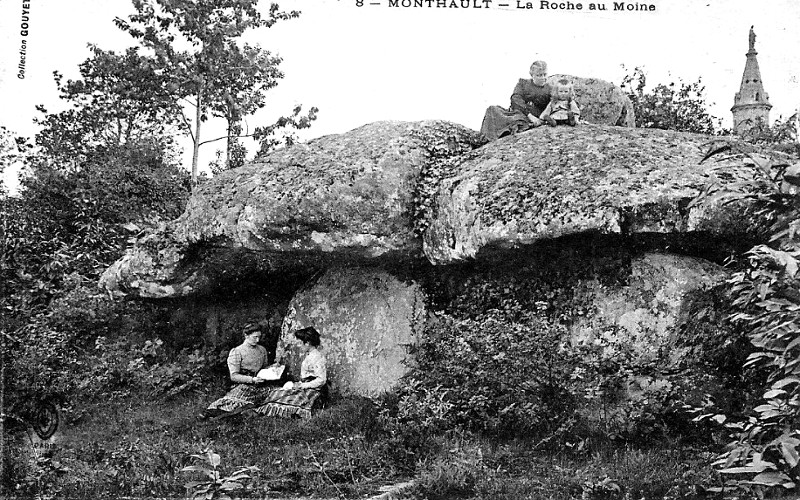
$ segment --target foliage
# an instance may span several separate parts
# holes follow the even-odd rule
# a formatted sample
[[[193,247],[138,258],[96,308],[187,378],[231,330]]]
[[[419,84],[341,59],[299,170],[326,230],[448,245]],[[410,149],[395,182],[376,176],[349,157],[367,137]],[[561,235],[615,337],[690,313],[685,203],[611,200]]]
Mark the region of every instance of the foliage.
[[[555,392],[574,405],[573,418],[561,419],[542,406],[543,414],[530,415],[528,421],[553,421],[552,429],[540,426],[542,446],[559,444],[576,449],[604,441],[649,445],[661,439],[708,440],[707,428],[690,423],[692,416],[685,411],[684,404],[701,404],[705,389],[720,397],[742,394],[746,383],[731,374],[740,372],[730,351],[739,356],[741,343],[725,344],[722,332],[717,339],[698,338],[705,329],[718,332],[725,299],[701,303],[705,317],[685,310],[686,326],[677,345],[631,346],[631,334],[623,328],[594,319],[598,295],[625,285],[630,272],[630,254],[613,243],[606,248],[598,241],[573,243],[578,248],[591,249],[591,257],[564,249],[564,244],[550,248],[544,245],[536,248],[537,260],[506,260],[483,266],[475,263],[426,274],[425,286],[432,307],[441,310],[440,323],[430,322],[420,334],[423,358],[430,360],[418,368],[424,374],[405,381],[399,402],[402,425],[409,429],[407,437],[398,432],[398,448],[424,446],[419,437],[423,429],[469,429],[500,436],[504,431],[472,426],[468,418],[457,419],[457,400],[464,399],[464,406],[481,408],[469,400],[475,394],[486,394],[489,400],[501,402],[503,397],[524,401],[512,383],[498,387],[497,378],[506,383],[505,372],[525,379],[523,363],[553,364],[558,386]],[[513,342],[510,347],[497,340],[530,321],[553,333],[553,348],[537,354],[521,355]],[[465,342],[480,354],[464,354],[458,346]],[[706,289],[687,301],[693,304],[711,293]],[[526,434],[525,424],[514,426],[511,435]],[[504,353],[504,363],[497,363],[491,356]],[[464,374],[489,372],[484,378]],[[448,336],[436,331],[442,328],[450,328]],[[522,338],[523,353],[530,338]],[[551,356],[543,362],[536,355]],[[687,365],[675,365],[684,357]],[[488,422],[475,416],[473,422]],[[566,330],[574,324],[571,336]],[[482,323],[492,318],[489,326]]]
[[[525,317],[522,321],[508,324],[499,314],[491,312],[474,320],[459,320],[443,315],[429,322],[418,346],[414,351],[417,366],[401,388],[396,417],[402,422],[414,422],[426,429],[445,430],[459,426],[496,435],[545,435],[554,431],[571,417],[575,403],[568,382],[572,364],[562,343],[563,329],[532,316]]]
[[[733,159],[745,159],[752,164],[770,189],[763,193],[749,194],[743,189],[726,190],[710,187],[704,195],[736,200],[748,196],[760,204],[764,216],[774,221],[771,245],[757,245],[746,254],[746,263],[729,280],[734,311],[732,320],[746,330],[754,349],[743,366],[768,372],[761,403],[745,418],[711,412],[698,416],[697,421],[713,419],[722,424],[729,430],[732,439],[726,452],[715,463],[729,479],[728,483],[762,495],[765,489],[775,486],[794,489],[800,476],[800,430],[797,425],[800,415],[800,324],[797,313],[800,308],[800,285],[797,276],[800,247],[797,240],[797,221],[800,215],[800,199],[795,195],[789,195],[781,176],[788,166],[787,158],[776,153],[760,152],[747,144],[727,143],[711,150],[708,156],[723,155]]]
[[[180,470],[184,472],[198,472],[205,476],[202,480],[188,482],[185,486],[191,498],[195,499],[220,500],[230,500],[234,491],[244,488],[244,483],[251,479],[250,473],[260,470],[256,466],[250,466],[239,469],[228,476],[223,477],[219,469],[221,459],[219,454],[214,453],[211,449],[206,449],[202,455],[195,454],[191,457],[201,461],[204,465],[197,465],[187,466]]]
[[[800,155],[800,146],[797,141],[798,134],[797,125],[797,112],[786,119],[779,118],[770,126],[760,121],[745,129],[741,136],[742,139],[753,144],[760,144],[781,145],[788,146],[789,151]]]
[[[179,352],[166,349],[161,339],[147,340],[141,343],[123,339],[112,339],[102,336],[95,339],[93,352],[82,358],[82,372],[86,374],[76,386],[84,397],[120,397],[131,393],[146,394],[157,398],[170,397],[199,390],[203,384],[209,382],[209,369],[216,360],[215,356],[198,348],[192,349],[184,349]]]
[[[293,108],[291,115],[278,118],[273,124],[256,128],[252,137],[260,143],[260,148],[257,155],[263,155],[283,144],[283,145],[290,146],[299,141],[296,134],[290,130],[286,131],[285,129],[301,130],[310,127],[312,121],[316,120],[319,109],[315,107],[310,108],[306,115],[301,115],[302,107],[298,105]],[[277,133],[282,131],[282,138],[276,137]]]
[[[198,349],[185,349],[179,352],[167,348],[158,337],[167,334],[163,307],[112,300],[73,273],[44,311],[24,318],[27,322],[6,336],[2,351],[6,367],[7,402],[10,406],[27,398],[56,401],[68,417],[78,415],[85,409],[77,401],[109,400],[129,396],[132,392],[162,399],[196,391],[209,380],[209,366],[216,362],[216,356]]]
[[[23,178],[20,198],[4,199],[0,207],[5,225],[0,269],[4,286],[0,301],[12,300],[12,316],[29,314],[44,306],[66,276],[75,272],[93,280],[119,256],[129,238],[142,228],[163,218],[175,218],[182,210],[189,190],[186,173],[164,161],[163,152],[156,146],[137,144],[95,150],[79,168],[61,170],[59,165],[52,165],[47,157],[38,156],[33,160],[29,175]]]
[[[90,45],[92,56],[79,65],[81,79],[64,81],[61,74],[53,72],[62,103],[69,105],[66,110],[51,114],[42,106],[36,107],[44,116],[34,121],[43,128],[36,136],[36,143],[41,149],[40,154],[63,171],[78,168],[101,149],[113,150],[138,144],[149,144],[167,152],[173,148],[171,133],[177,121],[177,109],[171,99],[170,78],[158,70],[153,59],[140,54],[137,48],[131,48],[120,54]]]
[[[0,126],[0,200],[7,195],[3,177],[5,170],[12,165],[22,162],[30,151],[31,146],[24,138],[14,135],[10,130],[3,126]]]
[[[696,82],[688,83],[680,80],[666,84],[659,84],[648,91],[647,86],[647,77],[643,68],[635,67],[633,71],[626,74],[623,78],[621,87],[628,95],[632,102],[636,119],[636,127],[651,128],[708,134],[715,134],[721,130],[721,120],[709,114],[704,94],[705,88],[700,78]]]
[[[744,331],[733,324],[730,320],[732,310],[728,284],[721,284],[708,289],[703,289],[693,293],[686,299],[690,306],[683,314],[677,333],[677,346],[681,351],[681,367],[700,366],[726,380],[725,386],[741,388],[751,385],[740,368],[750,352],[751,346]]]
[[[206,142],[201,139],[201,125],[212,115],[226,119],[228,148],[232,145],[231,139],[239,128],[242,118],[265,106],[265,92],[274,87],[283,75],[277,68],[282,60],[257,46],[237,44],[240,38],[247,30],[273,26],[276,22],[298,17],[299,11],[281,12],[277,4],[272,4],[265,19],[256,7],[257,0],[133,0],[136,12],[126,20],[116,18],[115,24],[153,53],[155,65],[162,74],[169,76],[173,107],[182,110],[181,118],[193,142],[192,181],[196,180],[199,147]],[[188,102],[193,108],[194,116],[190,119],[182,109],[181,102]],[[313,119],[314,109],[305,123]],[[282,125],[290,124],[292,119],[286,119]]]
[[[50,299],[58,294],[64,277],[73,274],[92,280],[119,256],[128,239],[141,229],[163,218],[172,219],[182,212],[188,193],[187,175],[175,165],[174,147],[167,133],[172,119],[166,98],[168,93],[167,82],[154,68],[151,60],[132,49],[121,55],[91,47],[93,55],[80,65],[81,79],[64,82],[59,74],[54,75],[63,101],[69,108],[59,113],[48,113],[40,106],[44,116],[37,121],[42,128],[35,138],[37,149],[26,148],[20,196],[2,201],[3,240],[0,274],[4,286],[0,293],[0,303],[8,312],[11,330],[27,322],[39,324],[27,319],[43,313]]]
[[[458,166],[469,158],[469,152],[485,143],[486,139],[479,134],[461,138],[458,132],[440,127],[427,128],[423,131],[413,131],[413,137],[422,144],[428,156],[428,161],[423,162],[419,178],[414,186],[412,215],[415,234],[422,236],[435,216],[435,197],[443,180],[453,176],[457,170]]]

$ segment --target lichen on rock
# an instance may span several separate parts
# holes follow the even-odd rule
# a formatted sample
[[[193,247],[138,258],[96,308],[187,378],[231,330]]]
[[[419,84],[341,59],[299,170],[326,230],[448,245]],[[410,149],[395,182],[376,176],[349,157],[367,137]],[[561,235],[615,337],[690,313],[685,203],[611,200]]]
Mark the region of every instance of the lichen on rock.
[[[284,351],[288,352],[293,373],[299,374],[301,358],[293,332],[307,326],[313,326],[320,332],[328,367],[328,376],[331,387],[341,393],[375,396],[392,389],[409,369],[407,362],[408,347],[415,344],[425,315],[425,299],[419,286],[402,282],[385,271],[366,268],[333,268],[298,292],[290,303],[282,328],[281,337]]]
[[[145,237],[110,269],[102,283],[110,289],[142,296],[174,296],[209,293],[212,289],[228,282],[283,272],[291,268],[321,269],[336,262],[418,257],[422,252],[422,242],[414,230],[414,213],[419,210],[419,178],[430,163],[465,154],[485,142],[479,133],[459,125],[442,121],[419,122],[376,122],[343,134],[327,136],[273,152],[243,167],[222,173],[196,187],[183,214],[158,237],[171,243],[174,260],[167,262],[152,254]]]
[[[441,121],[419,122],[380,122],[272,152],[251,164],[221,174],[197,187],[183,215],[156,235],[144,237],[106,273],[103,283],[111,290],[147,297],[200,295],[275,279],[295,272],[300,280],[335,265],[389,265],[426,259],[437,265],[476,258],[484,249],[514,248],[560,237],[588,233],[630,235],[648,233],[675,235],[704,232],[715,237],[740,238],[747,230],[748,215],[739,206],[708,202],[688,206],[709,180],[710,165],[701,163],[708,136],[668,131],[587,124],[576,127],[540,127],[486,144],[480,133],[459,125]],[[725,164],[740,180],[753,174],[743,165]],[[152,249],[151,239],[164,242],[166,248]]]
[[[445,263],[476,256],[482,249],[494,246],[513,247],[562,236],[587,232],[630,234],[646,232],[683,233],[704,226],[723,234],[732,229],[712,222],[718,218],[736,219],[736,211],[731,207],[702,205],[689,209],[689,202],[698,195],[708,179],[709,166],[701,163],[709,137],[696,134],[584,124],[578,127],[542,127],[493,142],[481,148],[456,167],[449,178],[443,179],[432,210],[435,214],[424,235],[425,254],[433,263]],[[728,167],[752,178],[752,172],[743,166],[730,163]]]

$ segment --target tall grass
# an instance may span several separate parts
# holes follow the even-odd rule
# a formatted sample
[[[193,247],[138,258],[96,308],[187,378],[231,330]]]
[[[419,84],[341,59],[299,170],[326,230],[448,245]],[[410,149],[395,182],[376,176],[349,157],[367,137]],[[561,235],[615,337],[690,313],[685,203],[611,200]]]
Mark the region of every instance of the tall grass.
[[[700,452],[682,453],[666,449],[637,450],[611,447],[575,454],[567,450],[532,451],[532,443],[522,440],[503,442],[461,431],[415,439],[409,448],[407,436],[402,439],[382,420],[374,403],[364,398],[341,398],[308,420],[270,419],[246,414],[214,421],[198,421],[197,414],[215,395],[212,391],[170,400],[134,398],[90,405],[80,420],[66,425],[54,446],[35,457],[19,446],[5,459],[14,465],[3,486],[7,497],[113,498],[118,497],[184,497],[184,484],[193,478],[179,470],[192,462],[189,456],[210,447],[222,457],[221,472],[228,474],[243,466],[259,467],[243,496],[250,498],[313,496],[331,498],[362,498],[376,493],[382,485],[412,478],[416,481],[409,495],[428,499],[476,498],[516,500],[530,498],[578,499],[609,498],[691,498],[699,491],[693,485],[712,482],[711,471],[695,466],[705,458]],[[613,482],[619,491],[607,486]]]

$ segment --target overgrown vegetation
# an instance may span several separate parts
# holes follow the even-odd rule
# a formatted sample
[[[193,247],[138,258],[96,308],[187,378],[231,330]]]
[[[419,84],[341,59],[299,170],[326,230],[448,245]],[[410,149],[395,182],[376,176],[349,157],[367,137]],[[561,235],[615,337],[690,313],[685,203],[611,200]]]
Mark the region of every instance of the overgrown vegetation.
[[[194,418],[199,405],[224,388],[217,384],[200,393],[166,400],[139,397],[87,405],[87,412],[55,446],[29,449],[13,447],[7,459],[11,466],[7,492],[20,497],[52,495],[67,498],[167,497],[182,498],[206,486],[191,481],[202,481],[202,471],[182,472],[187,467],[199,465],[214,472],[213,464],[193,457],[210,451],[219,456],[218,477],[204,481],[221,489],[225,477],[247,468],[249,479],[233,492],[243,498],[280,498],[314,495],[326,498],[361,498],[378,493],[379,488],[415,476],[419,479],[406,492],[409,496],[445,499],[456,498],[531,499],[544,497],[562,499],[600,498],[613,491],[639,499],[692,498],[697,489],[715,485],[714,471],[702,466],[696,450],[634,450],[621,448],[567,449],[545,455],[531,448],[527,440],[499,442],[461,432],[412,436],[412,430],[399,427],[394,431],[407,433],[407,441],[397,439],[373,402],[358,398],[341,399],[309,420],[274,420],[245,415],[214,422],[199,422]]]
[[[638,66],[623,77],[621,87],[631,100],[634,110],[636,127],[683,131],[710,135],[723,132],[720,119],[713,116],[708,112],[704,91],[705,87],[701,80],[687,83],[678,78],[678,82],[660,83],[649,89],[645,70]]]
[[[192,179],[177,163],[172,134],[191,129],[196,148],[200,146],[200,125],[212,115],[227,120],[226,154],[215,163],[219,171],[242,163],[242,118],[264,104],[263,92],[277,84],[279,59],[255,46],[240,48],[231,42],[245,29],[296,17],[272,7],[266,21],[254,11],[256,2],[158,1],[162,13],[137,0],[135,16],[117,24],[144,45],[118,54],[93,47],[77,81],[55,80],[68,109],[54,114],[43,109],[35,145],[0,129],[0,170],[21,160],[27,167],[20,197],[0,196],[2,227],[0,266],[0,330],[5,412],[38,398],[58,402],[65,424],[54,447],[33,442],[24,426],[3,434],[3,495],[78,498],[134,497],[311,495],[361,498],[387,483],[416,478],[410,494],[430,498],[579,498],[586,499],[693,498],[733,488],[759,496],[772,486],[795,488],[800,475],[800,363],[798,201],[781,177],[788,164],[739,145],[714,150],[750,162],[763,173],[759,217],[776,220],[774,244],[753,248],[731,279],[733,302],[720,287],[693,301],[674,345],[683,363],[669,365],[667,352],[643,357],[619,340],[615,325],[600,325],[590,339],[569,339],[566,328],[592,312],[593,300],[576,285],[578,279],[603,276],[597,286],[618,285],[627,257],[591,248],[597,268],[579,270],[589,259],[558,256],[548,274],[510,266],[464,279],[426,283],[434,309],[414,350],[416,364],[397,390],[378,401],[342,397],[307,421],[260,419],[247,414],[212,422],[198,422],[196,413],[226,389],[224,355],[193,338],[173,345],[168,306],[115,300],[95,289],[96,280],[136,235],[182,212]],[[638,67],[624,83],[634,101],[640,126],[716,134],[719,123],[706,112],[701,82],[660,85],[648,92],[644,72]],[[432,218],[433,196],[458,159],[480,140],[446,135],[420,138],[431,161],[421,175],[413,205],[416,234],[422,234]],[[304,128],[316,117],[314,108],[304,117],[298,109],[259,131],[263,152],[281,143],[271,135],[283,127]],[[797,138],[790,119],[750,139],[761,143]],[[187,39],[204,42],[198,52],[178,52],[169,38],[176,32]],[[197,106],[194,119],[184,121],[178,100],[189,96]],[[708,446],[730,440],[714,471]],[[739,199],[712,186],[704,196]],[[221,9],[228,8],[240,22],[233,29]]]
[[[791,178],[785,174],[799,159],[768,149],[757,149],[746,143],[723,142],[712,146],[708,157],[725,156],[751,165],[767,189],[755,194],[745,193],[744,186],[735,184],[723,189],[712,182],[703,195],[730,201],[749,199],[760,207],[760,217],[774,221],[771,244],[757,245],[746,254],[740,267],[729,281],[732,300],[732,320],[745,331],[754,349],[742,367],[753,373],[764,373],[761,401],[747,411],[740,413],[723,412],[713,405],[708,405],[696,420],[714,420],[726,429],[731,440],[726,450],[715,463],[727,478],[726,485],[761,497],[771,488],[796,489],[800,476],[800,431],[797,427],[800,404],[800,369],[798,365],[800,334],[797,312],[800,308],[800,283],[796,279],[800,249],[797,240],[797,228],[800,205]]]
[[[0,129],[0,172],[11,165],[22,166],[19,194],[10,197],[0,185],[0,355],[2,359],[3,423],[14,423],[37,414],[32,401],[58,402],[67,423],[82,419],[93,401],[115,402],[137,397],[168,398],[191,393],[207,382],[219,365],[218,352],[210,352],[194,338],[178,348],[159,339],[170,339],[168,306],[114,300],[97,289],[98,276],[141,234],[182,213],[191,187],[191,177],[179,164],[175,137],[189,128],[181,118],[181,100],[195,90],[198,108],[195,138],[199,141],[199,124],[212,114],[229,120],[229,149],[235,128],[244,117],[264,105],[263,92],[275,86],[282,75],[276,68],[280,60],[256,47],[239,48],[234,39],[250,25],[264,26],[298,15],[281,13],[274,4],[264,20],[255,9],[256,2],[133,2],[139,16],[124,26],[148,43],[117,53],[90,46],[90,56],[79,66],[80,78],[71,81],[53,73],[64,109],[53,113],[39,105],[38,132],[33,141]],[[37,476],[64,471],[47,460],[32,462],[37,466],[17,477],[16,462],[3,460],[3,488],[33,488],[43,495],[54,494]],[[192,62],[190,54],[173,51],[168,32],[176,24],[208,43]],[[292,115],[260,130],[264,148],[276,146],[272,133],[287,126],[307,127],[316,110],[303,117],[297,107]],[[136,27],[155,20],[154,4],[163,16],[154,30]],[[196,23],[195,14],[213,17],[214,24]],[[207,64],[216,56],[228,64]],[[228,76],[237,82],[236,89],[227,85]],[[242,159],[238,149],[233,160]]]

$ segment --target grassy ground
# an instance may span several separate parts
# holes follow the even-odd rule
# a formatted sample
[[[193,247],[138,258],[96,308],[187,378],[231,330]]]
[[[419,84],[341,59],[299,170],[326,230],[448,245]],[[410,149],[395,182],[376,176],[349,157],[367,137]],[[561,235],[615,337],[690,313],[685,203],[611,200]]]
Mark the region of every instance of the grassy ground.
[[[132,397],[85,404],[82,418],[64,425],[53,446],[37,449],[33,455],[20,446],[13,448],[7,460],[15,479],[10,496],[77,498],[145,497],[184,497],[184,484],[197,477],[179,470],[198,461],[190,457],[210,448],[221,456],[220,469],[224,475],[244,466],[258,466],[243,495],[254,498],[279,498],[309,496],[327,498],[364,498],[377,493],[380,486],[414,478],[417,484],[410,493],[417,498],[558,499],[693,498],[694,484],[711,481],[707,453],[659,448],[636,450],[605,446],[592,452],[534,451],[526,441],[497,442],[470,435],[420,436],[415,446],[408,446],[408,435],[402,439],[380,426],[376,407],[367,399],[345,398],[307,420],[270,419],[247,414],[216,421],[199,421],[196,414],[215,396],[211,392],[168,400]]]

